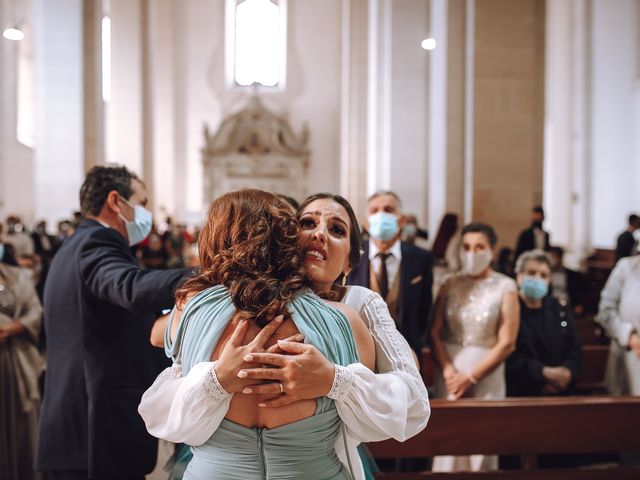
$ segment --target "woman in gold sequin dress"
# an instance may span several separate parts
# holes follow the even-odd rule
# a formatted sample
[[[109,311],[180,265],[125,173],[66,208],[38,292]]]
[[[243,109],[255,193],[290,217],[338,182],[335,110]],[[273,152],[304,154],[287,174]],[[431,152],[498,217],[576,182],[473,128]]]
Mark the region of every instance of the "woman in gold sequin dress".
[[[493,227],[479,223],[473,223],[463,227],[460,254],[462,271],[451,276],[443,283],[436,300],[431,338],[434,352],[440,370],[436,378],[436,397],[454,400],[464,397],[499,399],[505,397],[504,359],[514,350],[519,324],[519,307],[516,282],[512,279],[491,269],[491,264],[497,240]],[[491,470],[497,468],[497,456],[472,455],[468,456],[436,456],[433,465],[433,471],[468,471]]]

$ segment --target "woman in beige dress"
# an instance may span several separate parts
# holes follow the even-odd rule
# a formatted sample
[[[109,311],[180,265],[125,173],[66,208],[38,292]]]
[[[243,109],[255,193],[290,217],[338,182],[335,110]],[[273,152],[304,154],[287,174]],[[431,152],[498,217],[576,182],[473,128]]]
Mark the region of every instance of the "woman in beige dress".
[[[38,379],[43,369],[43,361],[36,345],[40,330],[42,310],[31,277],[31,272],[0,262],[0,478],[4,480],[29,480],[39,478],[34,469],[34,453],[40,405],[40,394],[38,386]],[[0,251],[5,246],[0,242]]]
[[[454,401],[462,397],[497,399],[505,397],[504,359],[514,350],[519,324],[519,305],[515,280],[492,270],[491,265],[497,240],[493,227],[479,223],[472,223],[462,228],[460,254],[462,271],[452,275],[445,280],[436,299],[431,337],[434,353],[440,370],[436,378],[436,396]],[[433,471],[468,471],[491,470],[497,468],[497,456],[472,455],[468,456],[436,456],[433,465]]]

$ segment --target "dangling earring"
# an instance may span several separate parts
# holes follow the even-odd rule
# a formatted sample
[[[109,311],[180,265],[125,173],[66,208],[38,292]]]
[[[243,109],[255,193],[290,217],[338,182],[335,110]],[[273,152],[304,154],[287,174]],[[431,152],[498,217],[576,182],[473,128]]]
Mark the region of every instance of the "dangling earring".
[[[341,285],[342,287],[346,286],[347,276],[348,274],[343,272],[343,276],[341,281]]]

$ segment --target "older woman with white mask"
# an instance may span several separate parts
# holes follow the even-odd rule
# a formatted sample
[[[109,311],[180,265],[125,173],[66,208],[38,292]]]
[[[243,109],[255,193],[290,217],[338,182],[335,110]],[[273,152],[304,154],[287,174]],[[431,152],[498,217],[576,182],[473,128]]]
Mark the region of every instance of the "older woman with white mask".
[[[440,372],[436,377],[436,396],[456,400],[462,397],[497,399],[505,397],[504,359],[514,350],[519,324],[519,307],[516,282],[512,279],[495,271],[490,267],[498,237],[491,226],[479,223],[471,223],[462,228],[460,254],[462,271],[451,276],[443,283],[436,300],[431,335],[433,349]],[[433,471],[488,470],[497,468],[497,458],[493,456],[472,455],[468,456],[439,456],[434,458]]]

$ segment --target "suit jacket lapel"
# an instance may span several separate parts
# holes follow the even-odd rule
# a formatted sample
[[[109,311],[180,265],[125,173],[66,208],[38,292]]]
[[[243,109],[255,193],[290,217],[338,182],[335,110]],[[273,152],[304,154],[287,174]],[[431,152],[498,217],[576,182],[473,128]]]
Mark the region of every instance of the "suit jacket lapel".
[[[404,242],[401,242],[401,251],[402,257],[400,267],[400,295],[401,301],[399,302],[399,306],[405,305],[409,305],[411,298],[408,296],[411,289],[410,284],[411,280],[421,273],[416,269],[417,265],[413,260],[411,253]]]

